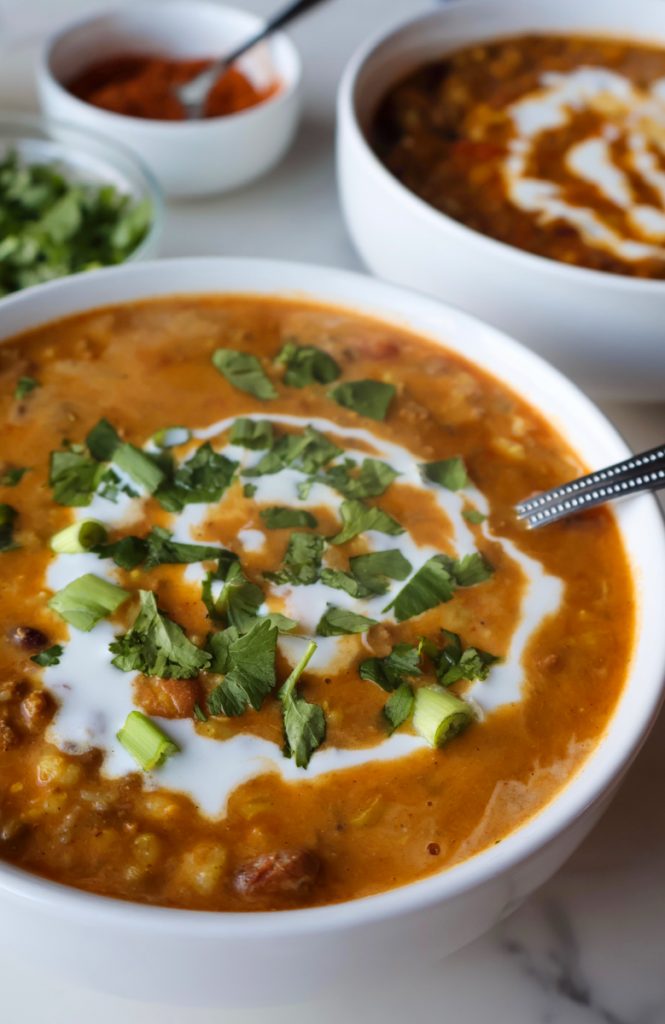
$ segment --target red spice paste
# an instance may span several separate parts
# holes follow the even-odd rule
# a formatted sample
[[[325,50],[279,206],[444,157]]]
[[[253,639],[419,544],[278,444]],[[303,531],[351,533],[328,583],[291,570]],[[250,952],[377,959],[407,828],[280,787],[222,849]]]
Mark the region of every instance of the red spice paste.
[[[69,91],[79,99],[106,110],[122,115],[157,120],[184,120],[185,112],[173,91],[173,86],[187,82],[210,64],[210,60],[179,60],[153,56],[121,55],[92,64],[68,84]],[[261,103],[279,91],[279,82],[274,82],[265,89],[257,89],[244,74],[234,66],[220,76],[209,94],[204,117],[215,117],[233,114]]]

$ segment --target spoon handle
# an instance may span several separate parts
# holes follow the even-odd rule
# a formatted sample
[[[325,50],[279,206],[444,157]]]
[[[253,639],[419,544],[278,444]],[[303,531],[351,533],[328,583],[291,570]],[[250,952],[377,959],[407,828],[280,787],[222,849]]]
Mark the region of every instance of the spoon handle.
[[[654,491],[665,488],[665,444],[645,452],[640,453],[618,463],[582,477],[556,488],[539,494],[517,505],[515,509],[518,519],[525,520],[530,528],[537,528],[571,515],[582,510],[606,503],[612,499],[643,491]]]
[[[296,0],[296,2],[289,4],[267,21],[259,31],[218,62],[219,67],[232,63],[244,53],[275,31],[283,27],[301,15],[323,2],[325,0]]]

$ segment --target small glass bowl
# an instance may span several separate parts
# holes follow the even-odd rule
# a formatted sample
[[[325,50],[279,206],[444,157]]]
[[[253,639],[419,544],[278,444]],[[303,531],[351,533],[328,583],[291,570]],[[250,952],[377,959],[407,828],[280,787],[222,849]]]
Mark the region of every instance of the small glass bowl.
[[[120,144],[100,134],[61,122],[43,119],[37,116],[0,112],[0,161],[12,150],[27,164],[44,163],[55,164],[67,178],[73,182],[115,186],[119,192],[131,196],[137,203],[148,199],[152,212],[151,222],[143,241],[126,257],[124,262],[148,259],[156,255],[164,218],[164,202],[161,189],[153,175],[134,154]]]

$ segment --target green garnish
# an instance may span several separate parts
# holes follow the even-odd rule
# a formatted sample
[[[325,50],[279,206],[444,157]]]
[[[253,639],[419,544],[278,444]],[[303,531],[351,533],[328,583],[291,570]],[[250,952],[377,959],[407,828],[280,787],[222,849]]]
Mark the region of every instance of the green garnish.
[[[208,721],[208,717],[203,710],[198,702],[194,704],[193,711],[193,717],[198,721],[204,723]]]
[[[235,630],[224,644],[224,663],[225,678],[212,692],[207,700],[211,715],[241,716],[249,706],[259,711],[264,699],[276,684],[275,658],[278,633],[276,626],[267,619],[261,619],[243,636],[238,636]],[[214,662],[215,671],[220,664],[219,653]]]
[[[376,506],[369,507],[357,500],[347,500],[342,503],[340,510],[342,522],[342,530],[336,535],[330,539],[330,543],[336,545],[344,544],[359,534],[367,531],[374,530],[393,536],[404,533],[404,528],[391,516]]]
[[[99,462],[108,462],[112,460],[116,450],[122,443],[119,435],[111,423],[103,417],[89,432],[86,437],[86,443],[89,451],[93,458]]]
[[[50,456],[49,484],[53,489],[53,497],[55,502],[61,505],[71,507],[83,507],[88,506],[105,473],[105,467],[84,453],[80,445],[65,451],[53,451]]]
[[[325,352],[312,346],[301,346],[290,340],[284,344],[276,359],[276,363],[285,365],[284,382],[287,386],[301,388],[314,383],[326,384],[335,380],[340,376],[341,370],[333,358]]]
[[[191,439],[192,435],[190,429],[178,426],[159,429],[153,436],[152,441],[157,447],[164,449],[178,446],[184,444]]]
[[[151,456],[130,443],[122,443],[115,450],[113,454],[113,463],[126,474],[148,494],[154,494],[165,479],[165,473]]]
[[[148,202],[136,203],[132,196],[120,194],[113,185],[74,182],[66,177],[58,163],[28,164],[11,151],[0,162],[0,221],[2,225],[0,248],[0,295],[65,275],[105,265],[121,263],[136,248],[146,235],[151,219],[151,208]]]
[[[420,688],[416,691],[413,715],[413,726],[415,731],[434,747],[441,747],[449,740],[456,736],[472,722],[475,716],[471,705],[448,691],[437,686]]]
[[[257,618],[259,609],[263,602],[264,596],[260,587],[248,580],[237,558],[230,552],[225,552],[219,560],[217,569],[207,575],[203,585],[203,599],[212,618],[222,619],[238,629],[240,633],[246,633],[253,627]],[[215,597],[213,585],[217,580],[222,582],[221,591]]]
[[[383,714],[388,723],[388,730],[390,735],[409,718],[413,712],[415,699],[413,688],[407,683],[402,683],[391,695],[386,702],[383,708]]]
[[[325,545],[325,539],[315,534],[295,533],[291,535],[281,568],[275,572],[265,573],[266,578],[277,584],[308,585],[315,583],[319,578],[322,555]]]
[[[350,573],[326,567],[321,572],[321,582],[327,586],[344,591],[351,596],[355,598],[367,598],[372,592]]]
[[[457,491],[469,485],[469,480],[464,461],[460,455],[454,457],[423,464],[421,468],[422,473],[425,478],[451,491]]]
[[[260,450],[269,448],[273,445],[274,435],[272,424],[264,420],[254,420],[247,418],[240,418],[235,420],[232,426],[229,439],[232,444],[255,450]]]
[[[354,463],[332,466],[324,474],[320,475],[316,479],[338,491],[347,498],[357,499],[381,496],[399,474],[384,462],[371,458],[365,458],[357,474],[353,475],[351,471],[356,468]]]
[[[488,517],[477,509],[473,508],[466,508],[462,511],[462,515],[465,520],[471,524],[476,525],[484,522]]]
[[[384,594],[388,588],[388,580],[396,580],[401,581],[407,578],[412,570],[411,564],[396,548],[352,557],[349,562],[351,573],[368,591],[374,594]]]
[[[340,449],[314,428],[308,427],[302,433],[281,435],[272,446],[253,468],[242,471],[244,476],[257,476],[277,473],[287,467],[292,467],[312,475],[341,453]]]
[[[200,649],[189,640],[181,627],[158,609],[154,593],[150,591],[139,590],[140,609],[132,627],[128,632],[118,637],[110,644],[109,649],[115,656],[112,660],[113,665],[125,672],[138,672],[151,676],[181,679],[194,677],[209,666],[211,658],[209,653]]]
[[[220,558],[221,548],[213,546],[177,542],[172,540],[172,536],[168,530],[155,526],[145,538],[128,536],[110,544],[94,545],[100,558],[112,558],[116,564],[129,571],[144,562],[146,570],[162,564],[186,564]]]
[[[491,666],[499,660],[497,656],[481,649],[470,646],[464,649],[459,635],[443,628],[442,632],[446,640],[446,645],[434,656],[437,678],[441,685],[447,687],[461,680],[484,680],[488,677]]]
[[[246,483],[243,487],[243,497],[250,499],[254,497],[259,487],[255,484],[250,483]]]
[[[40,386],[39,382],[35,379],[27,376],[23,376],[18,379],[14,394],[15,399],[19,401],[26,397],[27,395]],[[1,272],[2,263],[0,258],[0,276]]]
[[[88,632],[102,619],[112,614],[131,596],[129,592],[120,587],[92,574],[85,574],[70,583],[54,595],[47,605],[69,624],[82,631]]]
[[[314,642],[310,642],[303,656],[294,668],[280,690],[279,695],[282,705],[285,740],[285,755],[293,757],[298,767],[307,767],[313,753],[325,739],[326,729],[325,715],[321,706],[306,701],[295,692],[296,685],[317,647]]]
[[[111,543],[100,546],[96,551],[100,558],[111,558],[121,568],[127,571],[131,571],[143,562],[147,556],[147,543],[142,539],[131,535]]]
[[[381,421],[385,419],[391,402],[397,389],[391,384],[370,380],[358,380],[339,384],[328,393],[338,404],[374,420]]]
[[[135,710],[129,713],[123,727],[117,732],[117,739],[144,771],[150,771],[163,765],[167,758],[179,752],[179,747],[149,718],[141,712]]]
[[[329,606],[317,625],[316,634],[324,637],[361,633],[366,631],[373,626],[377,625],[377,621],[342,608]]]
[[[59,665],[64,649],[62,645],[56,644],[31,657],[33,662],[42,667],[47,667]]]
[[[443,554],[434,556],[427,561],[406,584],[384,611],[393,610],[397,621],[403,621],[416,616],[437,605],[451,600],[457,587],[467,587],[484,581],[492,575],[493,570],[480,553],[474,553],[458,560]]]
[[[389,692],[396,690],[404,681],[404,677],[420,676],[422,672],[420,666],[420,653],[417,645],[401,643],[395,646],[388,656],[381,658],[372,658],[364,660],[359,666],[359,674],[362,679],[376,683],[383,689]]]
[[[85,552],[97,547],[107,539],[107,532],[104,526],[96,520],[83,520],[74,523],[60,531],[51,538],[50,544],[51,550],[59,554],[76,554]]]
[[[219,348],[212,354],[212,361],[217,370],[236,388],[261,400],[267,400],[276,398],[278,394],[272,383],[266,374],[259,360],[256,356],[247,353],[225,348]]]
[[[292,508],[274,506],[261,510],[260,516],[268,529],[279,529],[293,527],[316,527],[318,524],[316,517],[308,511]]]
[[[7,487],[13,487],[18,485],[25,474],[29,471],[28,467],[13,467],[5,470],[0,476],[0,486]]]
[[[218,502],[232,481],[237,465],[225,456],[214,451],[210,444],[206,443],[199,448],[192,457],[176,469],[172,480],[167,480],[155,491],[155,497],[166,511],[179,512],[189,503],[211,503]]]
[[[9,551],[17,547],[13,539],[14,524],[18,514],[15,508],[7,504],[0,503],[0,551]]]

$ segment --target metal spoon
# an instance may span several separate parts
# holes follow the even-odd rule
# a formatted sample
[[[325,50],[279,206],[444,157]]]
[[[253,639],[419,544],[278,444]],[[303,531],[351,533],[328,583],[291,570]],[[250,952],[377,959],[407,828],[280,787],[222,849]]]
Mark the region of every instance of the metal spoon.
[[[655,491],[665,488],[665,443],[653,449],[633,456],[621,462],[574,480],[561,486],[539,494],[514,506],[518,519],[526,521],[529,528],[537,528],[572,515],[582,510],[604,504],[615,498],[643,491]]]
[[[299,0],[290,4],[275,15],[256,33],[225,56],[215,61],[187,83],[173,87],[175,94],[184,108],[188,119],[202,118],[209,92],[222,73],[242,55],[272,33],[324,1],[322,0]]]

